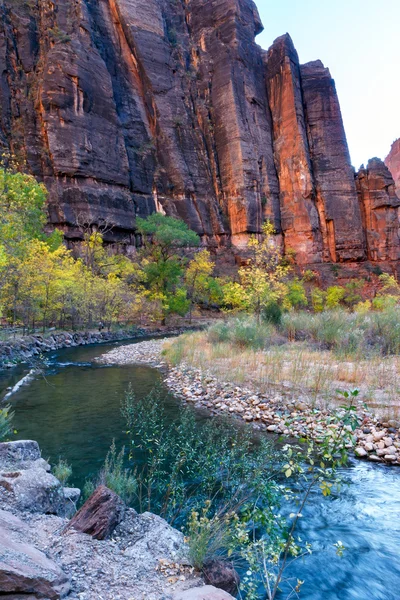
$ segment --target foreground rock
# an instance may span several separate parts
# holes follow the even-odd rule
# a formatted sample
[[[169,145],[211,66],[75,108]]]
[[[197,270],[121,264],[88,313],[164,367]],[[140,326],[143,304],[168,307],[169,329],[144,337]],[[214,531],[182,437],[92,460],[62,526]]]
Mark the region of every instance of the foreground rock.
[[[114,531],[116,527],[124,518],[126,507],[120,497],[104,485],[100,485],[71,520],[66,529],[73,529],[76,531],[91,535],[94,539],[103,540],[109,538]]]
[[[50,467],[46,461],[41,458],[41,454],[38,444],[34,441],[27,440],[4,443],[0,443],[0,491],[6,494],[9,505],[20,511],[25,511],[50,514],[63,514],[70,509],[71,504],[60,483],[50,472]]]
[[[204,564],[202,572],[206,583],[235,595],[238,593],[240,584],[240,578],[237,572],[232,565],[224,561],[218,560],[210,560]]]
[[[141,515],[126,507],[120,497],[101,485],[70,522],[65,517],[65,510],[58,514],[44,514],[48,507],[45,501],[51,488],[44,486],[42,499],[32,505],[31,498],[34,488],[29,486],[9,489],[0,484],[0,597],[16,600],[51,600],[61,598],[68,594],[69,600],[170,600],[176,592],[199,586],[203,583],[195,574],[188,560],[188,554],[183,535],[158,516],[148,513]],[[14,478],[22,480],[27,472],[33,481],[39,470],[50,476],[46,468],[51,468],[43,460],[38,445],[33,440],[0,444],[1,465],[16,469],[18,476]],[[62,488],[59,481],[53,478],[62,497],[70,503],[76,501],[79,491],[74,488]],[[8,481],[13,479],[9,471],[1,476]]]
[[[4,511],[0,511],[0,595],[22,593],[25,597],[27,593],[33,598],[56,599],[65,597],[70,590],[70,582],[68,576],[51,560],[46,557],[44,553],[33,546],[23,541],[19,541],[18,538],[23,538],[29,534],[29,530],[26,524],[16,517]]]
[[[226,592],[209,585],[198,588],[194,588],[184,592],[181,592],[173,596],[173,600],[226,600],[233,599],[233,596]]]

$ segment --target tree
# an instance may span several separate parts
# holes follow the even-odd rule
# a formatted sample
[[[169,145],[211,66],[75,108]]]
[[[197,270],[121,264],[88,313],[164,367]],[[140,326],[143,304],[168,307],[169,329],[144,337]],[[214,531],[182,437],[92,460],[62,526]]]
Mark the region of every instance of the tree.
[[[224,288],[225,304],[235,309],[253,312],[259,321],[264,310],[270,305],[282,301],[288,291],[286,279],[291,267],[284,264],[282,254],[274,238],[274,228],[270,222],[266,222],[263,227],[261,240],[254,236],[249,240],[248,248],[252,256],[247,265],[239,269],[239,282],[229,282]]]
[[[141,266],[145,275],[145,286],[150,293],[150,299],[160,301],[162,309],[162,324],[165,324],[167,315],[172,313],[183,314],[189,309],[189,303],[183,293],[182,281],[186,259],[183,250],[189,248],[197,247],[200,242],[198,235],[194,232],[182,221],[156,213],[145,219],[137,218],[137,227],[143,238],[143,248],[140,253]]]
[[[211,256],[208,250],[203,250],[198,253],[195,256],[189,263],[185,273],[185,281],[188,291],[190,302],[190,321],[191,323],[193,304],[207,303],[213,300],[219,300],[221,293],[220,287],[216,281],[212,276],[215,265],[211,260]]]

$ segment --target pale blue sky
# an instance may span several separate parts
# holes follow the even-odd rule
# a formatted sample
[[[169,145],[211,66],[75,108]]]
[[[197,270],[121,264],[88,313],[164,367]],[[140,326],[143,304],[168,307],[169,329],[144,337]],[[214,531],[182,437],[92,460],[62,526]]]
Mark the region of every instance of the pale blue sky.
[[[376,156],[384,158],[390,150],[391,143],[400,136],[400,0],[256,0],[265,29],[257,39],[258,44],[267,49],[275,38],[288,31],[292,37],[302,63],[319,58],[330,69],[337,87],[353,164],[357,168],[370,158]]]

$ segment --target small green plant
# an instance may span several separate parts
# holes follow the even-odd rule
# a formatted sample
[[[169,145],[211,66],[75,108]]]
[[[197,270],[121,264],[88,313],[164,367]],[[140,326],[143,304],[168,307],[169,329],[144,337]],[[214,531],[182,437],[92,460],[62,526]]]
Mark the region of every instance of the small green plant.
[[[12,421],[14,416],[14,412],[10,412],[12,407],[6,406],[0,409],[0,442],[7,440],[13,431],[12,425]]]
[[[272,540],[267,536],[258,539],[255,535],[242,548],[242,555],[249,568],[243,580],[242,588],[248,600],[257,600],[259,596],[259,585],[264,587],[267,600],[274,600],[282,595],[285,571],[291,562],[312,553],[312,546],[300,538],[296,532],[299,521],[303,516],[303,512],[313,490],[319,489],[323,496],[330,496],[335,488],[339,490],[343,482],[340,470],[348,461],[348,448],[353,446],[354,431],[359,425],[356,403],[359,391],[355,389],[351,391],[337,391],[343,398],[344,404],[330,416],[332,428],[328,428],[319,441],[319,445],[309,441],[306,448],[286,445],[282,450],[287,455],[287,461],[282,468],[286,479],[296,477],[303,481],[300,494],[292,489],[289,493],[296,502],[296,512],[290,514],[288,519],[289,525],[286,535]],[[299,580],[294,585],[290,584],[287,599],[297,597],[303,583]],[[340,540],[333,544],[339,556],[343,555],[345,548]]]
[[[120,496],[127,504],[130,504],[134,498],[137,490],[137,484],[135,476],[124,466],[125,447],[118,453],[116,449],[115,441],[114,439],[106,458],[103,469],[100,474],[100,479],[99,483],[103,484]]]
[[[72,475],[72,467],[64,460],[60,458],[57,464],[53,468],[53,473],[55,477],[59,480],[62,486],[65,486]]]
[[[339,275],[340,270],[340,266],[337,264],[332,264],[331,266],[331,270],[335,278],[336,276],[336,279]]]
[[[135,498],[137,493],[137,482],[135,476],[125,465],[125,448],[124,446],[118,454],[115,443],[114,439],[108,452],[102,469],[97,478],[88,479],[85,483],[83,490],[83,499],[88,499],[99,485],[104,485],[119,495],[126,504],[131,504]]]
[[[71,36],[66,33],[66,32],[62,30],[57,26],[48,30],[49,34],[54,42],[57,42],[66,43],[71,41]]]
[[[209,500],[199,512],[193,509],[188,522],[186,539],[189,549],[189,556],[191,564],[198,570],[202,570],[206,562],[216,558],[226,558],[229,553],[233,537],[233,525],[235,521],[234,513],[228,513],[224,515],[216,514],[210,517],[209,512],[212,502]]]

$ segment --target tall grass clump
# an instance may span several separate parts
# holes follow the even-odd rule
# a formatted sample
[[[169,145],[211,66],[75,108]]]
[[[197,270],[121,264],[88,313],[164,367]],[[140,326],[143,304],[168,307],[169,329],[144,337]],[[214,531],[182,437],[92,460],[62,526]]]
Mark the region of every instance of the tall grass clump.
[[[366,316],[365,335],[366,345],[380,350],[383,355],[393,355],[400,354],[400,307],[391,307],[384,311],[380,312],[371,312]]]
[[[72,475],[72,468],[64,459],[60,458],[57,464],[53,468],[53,474],[60,482],[64,487]]]
[[[212,343],[229,343],[240,348],[247,348],[257,350],[265,348],[277,331],[272,324],[263,322],[259,323],[254,317],[243,317],[233,319],[215,324],[208,329],[208,340]]]
[[[126,468],[125,463],[125,446],[118,453],[117,451],[114,439],[106,457],[104,465],[99,475],[96,479],[87,481],[84,486],[83,495],[86,499],[93,493],[98,485],[105,485],[121,497],[126,504],[131,504],[135,498],[137,490],[137,483],[134,472]]]
[[[331,350],[339,355],[358,356],[364,358],[373,355],[395,355],[400,353],[400,306],[386,308],[382,311],[373,311],[357,313],[351,313],[343,309],[313,313],[303,311],[286,313],[282,318],[281,331],[290,341],[303,340],[313,343],[320,344],[326,349]]]

